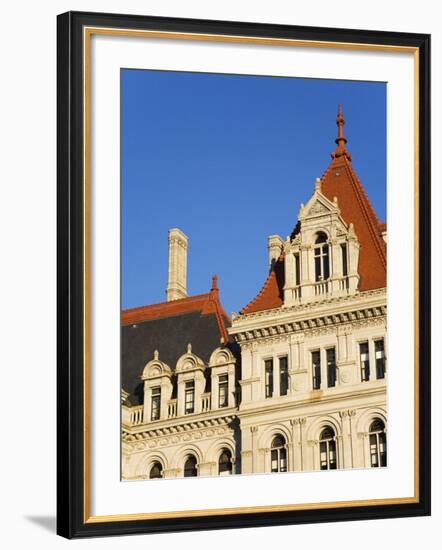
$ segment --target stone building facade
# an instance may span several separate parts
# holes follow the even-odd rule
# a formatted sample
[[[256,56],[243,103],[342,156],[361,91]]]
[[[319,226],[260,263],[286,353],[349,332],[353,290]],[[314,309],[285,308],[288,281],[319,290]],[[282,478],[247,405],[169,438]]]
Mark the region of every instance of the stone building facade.
[[[337,118],[338,136],[330,167],[314,184],[311,198],[300,208],[296,226],[286,240],[274,234],[268,238],[269,275],[258,295],[238,314],[229,319],[221,305],[215,277],[209,294],[187,298],[185,274],[187,238],[180,230],[171,230],[169,237],[169,282],[166,303],[123,311],[122,473],[125,480],[204,475],[221,475],[347,468],[381,467],[387,464],[386,366],[386,226],[379,221],[353,168],[344,133],[344,118],[340,107]]]

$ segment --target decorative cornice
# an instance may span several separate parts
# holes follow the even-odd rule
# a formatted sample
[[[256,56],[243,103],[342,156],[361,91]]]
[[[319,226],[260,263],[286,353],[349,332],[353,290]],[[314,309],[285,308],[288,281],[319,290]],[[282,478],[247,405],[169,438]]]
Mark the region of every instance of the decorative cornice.
[[[150,430],[136,434],[132,434],[126,431],[122,432],[122,441],[127,445],[129,445],[132,451],[142,451],[148,449],[159,448],[178,444],[185,442],[198,441],[202,439],[228,435],[233,438],[233,429],[226,425],[205,429],[186,429],[182,432],[166,433],[161,430]]]
[[[311,313],[316,310],[319,310],[325,306],[351,304],[352,302],[356,304],[362,303],[367,299],[386,296],[386,288],[369,290],[352,295],[325,298],[324,300],[316,300],[310,303],[298,304],[291,306],[281,306],[281,307],[243,314],[237,317],[228,332],[234,334],[236,326],[241,325],[246,321],[278,316],[293,312],[297,314],[304,312]]]
[[[232,331],[233,336],[243,349],[249,349],[243,345],[247,342],[256,342],[258,339],[260,343],[277,342],[285,342],[291,334],[301,332],[309,336],[326,334],[331,332],[335,332],[339,328],[339,334],[346,334],[357,328],[384,323],[387,311],[386,303],[381,305],[370,306],[352,310],[313,316],[309,318],[301,319],[291,322],[284,320],[278,325],[278,319],[273,315],[269,322],[270,326],[249,329],[244,326],[243,330]]]
[[[216,429],[227,426],[236,418],[236,414],[231,414],[222,416],[207,418],[202,418],[194,417],[191,419],[175,418],[167,420],[168,425],[158,426],[156,421],[155,426],[147,424],[142,425],[138,425],[132,428],[124,426],[122,434],[123,440],[128,441],[134,441],[149,438],[159,438],[167,436],[177,435],[194,430],[209,429]]]

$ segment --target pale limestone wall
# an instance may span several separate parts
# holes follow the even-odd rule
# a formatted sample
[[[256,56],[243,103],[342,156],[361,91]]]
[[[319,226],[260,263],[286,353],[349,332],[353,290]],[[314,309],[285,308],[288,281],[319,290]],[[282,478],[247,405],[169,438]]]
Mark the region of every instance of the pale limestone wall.
[[[288,312],[282,317],[279,311],[248,315],[233,331],[249,335],[250,340],[241,344],[242,362],[241,393],[242,397],[239,412],[242,443],[242,473],[261,473],[270,471],[270,446],[272,438],[278,433],[286,438],[289,471],[305,471],[319,469],[319,455],[318,440],[321,429],[326,425],[332,426],[336,434],[338,463],[338,468],[369,467],[368,439],[367,435],[368,427],[376,417],[386,422],[386,378],[376,380],[374,341],[384,339],[386,357],[388,353],[386,338],[386,318],[383,307],[386,301],[385,291],[341,300],[339,308],[335,303],[305,309],[302,316],[293,308],[291,317]],[[353,322],[298,331],[291,334],[278,334],[278,321],[286,326],[294,322],[302,324],[302,317],[308,318],[307,314],[325,316],[339,310],[348,316],[352,311],[370,311],[370,316],[365,317],[361,312]],[[325,350],[332,347],[336,349],[337,379],[335,387],[327,388],[327,382]],[[287,355],[289,363],[289,386],[287,395],[279,395],[278,372],[278,359]],[[370,381],[362,383],[359,350],[359,342],[369,342],[370,372]],[[311,352],[321,350],[321,389],[313,390]],[[273,359],[274,371],[274,392],[273,397],[265,398],[265,363],[266,359]],[[258,333],[267,337],[254,338]],[[372,315],[374,310],[378,312],[377,316]]]
[[[218,460],[223,449],[228,449],[235,456],[235,442],[232,429],[228,426],[230,419],[225,422],[211,424],[199,422],[182,431],[172,430],[168,433],[156,435],[129,443],[123,442],[123,466],[122,479],[148,479],[151,468],[156,461],[162,465],[164,478],[183,477],[184,462],[189,454],[196,456],[198,475],[205,476],[218,475]],[[235,457],[233,461],[233,472],[235,473]]]
[[[241,343],[241,399],[238,407],[235,401],[234,375],[235,371],[234,358],[221,348],[215,350],[208,366],[203,364],[189,351],[177,363],[178,376],[199,378],[207,368],[212,378],[212,394],[199,395],[200,405],[195,414],[185,415],[178,402],[178,416],[153,422],[145,421],[131,423],[126,407],[123,407],[125,432],[133,439],[123,443],[123,478],[128,479],[145,479],[154,461],[161,461],[165,477],[182,477],[185,458],[191,451],[197,458],[199,475],[218,475],[218,459],[224,447],[232,451],[235,473],[270,473],[270,447],[272,439],[277,433],[283,435],[286,441],[288,471],[309,471],[319,469],[319,434],[325,425],[332,426],[336,435],[338,468],[361,468],[370,466],[367,432],[372,421],[380,417],[387,425],[386,404],[386,378],[377,380],[375,376],[374,341],[384,338],[387,359],[385,292],[381,290],[304,307],[282,308],[241,317],[231,330],[238,338],[246,338]],[[279,395],[278,375],[275,369],[273,397],[265,398],[264,360],[272,358],[276,370],[280,356],[288,356],[289,387],[287,395]],[[326,388],[325,348],[336,348],[337,378],[336,387]],[[312,390],[311,351],[321,349],[322,385],[321,390]],[[358,344],[368,340],[371,372],[370,381],[362,383]],[[229,402],[227,408],[219,409],[217,405],[217,379],[220,374],[229,374]],[[152,370],[159,358],[150,362],[146,368],[155,378],[145,378],[146,389],[158,383],[160,373],[168,383],[168,369]],[[318,322],[327,316],[334,316],[329,325],[314,326],[313,319]],[[203,397],[209,404],[203,413]],[[353,321],[341,322],[343,318],[354,317]],[[288,332],[284,334],[281,326],[286,326]]]

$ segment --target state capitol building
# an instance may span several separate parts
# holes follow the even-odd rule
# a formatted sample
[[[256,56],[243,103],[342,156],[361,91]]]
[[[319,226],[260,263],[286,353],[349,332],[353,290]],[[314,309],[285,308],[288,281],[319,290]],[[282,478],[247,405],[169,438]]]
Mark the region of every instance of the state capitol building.
[[[387,465],[386,366],[387,349],[386,330],[386,225],[379,220],[353,167],[344,132],[344,118],[340,106],[337,118],[338,135],[330,166],[313,184],[310,198],[300,208],[286,241],[277,235],[268,236],[268,276],[257,296],[236,315],[228,316],[221,305],[216,275],[207,294],[187,296],[187,259],[188,237],[179,229],[170,229],[167,302],[124,310],[121,315],[122,347],[122,479],[144,479],[382,467]]]

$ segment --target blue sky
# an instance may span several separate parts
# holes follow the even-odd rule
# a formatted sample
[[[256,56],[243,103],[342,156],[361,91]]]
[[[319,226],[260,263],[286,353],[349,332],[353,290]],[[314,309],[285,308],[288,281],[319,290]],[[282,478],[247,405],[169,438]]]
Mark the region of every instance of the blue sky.
[[[345,132],[354,167],[380,219],[385,221],[386,201],[386,84],[382,83],[139,70],[123,69],[121,75],[122,229],[122,309],[164,301],[167,282],[167,236],[169,228],[178,227],[189,237],[188,273],[188,294],[197,294],[209,291],[213,274],[218,274],[221,300],[228,314],[244,307],[258,292],[268,273],[267,238],[270,234],[288,235],[296,223],[300,202],[307,202],[313,191],[315,178],[321,176],[330,162],[330,153],[335,149],[337,104],[342,103],[346,121]]]

